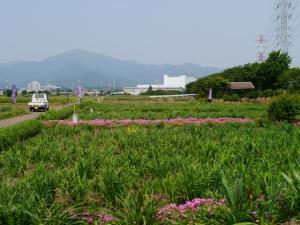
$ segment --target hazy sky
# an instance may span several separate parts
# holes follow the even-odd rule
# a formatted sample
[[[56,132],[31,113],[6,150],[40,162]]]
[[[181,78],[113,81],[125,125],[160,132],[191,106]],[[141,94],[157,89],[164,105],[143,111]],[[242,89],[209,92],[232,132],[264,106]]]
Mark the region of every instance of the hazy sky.
[[[205,66],[227,67],[256,60],[257,45],[255,41],[260,33],[270,33],[270,20],[272,13],[272,5],[275,0],[0,0],[0,62],[19,60],[39,60],[73,49],[82,49],[107,54],[118,58],[136,60],[141,63],[154,64],[166,63],[179,64],[190,62]],[[296,44],[292,52],[296,64],[300,65],[299,49],[300,43]]]

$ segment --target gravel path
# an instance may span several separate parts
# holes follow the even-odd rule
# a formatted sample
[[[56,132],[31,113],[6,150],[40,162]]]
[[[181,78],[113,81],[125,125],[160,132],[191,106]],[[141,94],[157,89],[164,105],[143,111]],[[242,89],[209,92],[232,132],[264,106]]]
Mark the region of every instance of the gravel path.
[[[22,122],[29,120],[31,120],[36,118],[41,114],[37,112],[36,112],[34,113],[33,113],[17,117],[3,120],[0,120],[0,127],[6,127],[14,125],[19,123]]]

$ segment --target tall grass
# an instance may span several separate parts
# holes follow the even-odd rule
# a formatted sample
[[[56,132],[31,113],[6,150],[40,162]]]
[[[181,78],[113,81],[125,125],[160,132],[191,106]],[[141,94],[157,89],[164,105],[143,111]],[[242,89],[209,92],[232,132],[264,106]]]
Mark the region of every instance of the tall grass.
[[[86,120],[95,119],[164,119],[182,117],[188,117],[205,118],[210,117],[214,118],[219,117],[229,117],[242,118],[246,117],[253,118],[262,118],[266,117],[266,105],[255,103],[242,103],[238,105],[234,104],[230,104],[214,103],[210,104],[205,102],[190,101],[188,102],[164,103],[159,103],[151,102],[143,103],[133,102],[129,104],[115,103],[92,103],[79,112],[79,117]]]
[[[12,146],[17,142],[19,141],[23,141],[32,137],[39,133],[41,131],[42,127],[41,123],[37,121],[28,121],[30,122],[25,122],[6,128],[0,128],[0,151],[6,150],[7,149]]]
[[[2,181],[0,185],[0,202],[9,202],[8,212],[1,208],[0,222],[5,223],[13,215],[22,222],[35,223],[46,217],[49,225],[61,220],[70,223],[74,222],[74,216],[68,214],[62,219],[56,219],[58,213],[49,214],[59,205],[59,211],[78,204],[83,206],[82,212],[111,212],[116,219],[115,224],[161,224],[156,219],[155,214],[162,206],[173,202],[179,204],[196,197],[222,199],[226,197],[229,213],[213,219],[214,224],[228,224],[259,221],[266,224],[276,224],[297,216],[299,212],[299,189],[298,185],[300,149],[300,128],[296,126],[267,124],[260,126],[254,122],[249,124],[198,125],[171,126],[135,126],[112,128],[100,128],[89,126],[70,127],[58,126],[45,129],[36,137],[29,140],[24,144],[16,144],[8,151],[3,152],[0,157],[0,177]],[[17,215],[13,210],[19,210]]]

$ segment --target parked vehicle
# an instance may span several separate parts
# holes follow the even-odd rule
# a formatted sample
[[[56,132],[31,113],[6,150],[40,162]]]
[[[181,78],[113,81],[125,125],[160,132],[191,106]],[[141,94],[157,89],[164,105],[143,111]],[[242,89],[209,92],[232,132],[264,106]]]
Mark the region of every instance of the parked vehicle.
[[[49,105],[48,101],[47,94],[43,93],[36,93],[32,95],[32,101],[28,103],[28,105],[30,112],[42,111],[44,112],[49,110]]]

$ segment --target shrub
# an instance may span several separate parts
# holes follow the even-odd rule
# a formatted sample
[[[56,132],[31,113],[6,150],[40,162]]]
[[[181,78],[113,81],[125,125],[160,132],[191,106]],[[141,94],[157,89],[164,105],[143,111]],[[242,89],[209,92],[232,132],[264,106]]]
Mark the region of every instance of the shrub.
[[[39,119],[44,120],[60,120],[65,119],[72,115],[74,111],[74,106],[70,106],[63,109],[57,110],[53,110],[46,113],[41,114],[39,117]]]
[[[248,97],[251,99],[255,99],[262,96],[262,95],[261,91],[257,90],[252,90],[254,91],[249,92]]]
[[[225,95],[224,97],[224,101],[239,101],[240,99],[239,95],[235,93],[230,95]]]
[[[22,141],[32,137],[36,135],[40,132],[42,128],[42,124],[38,121],[34,120],[32,121],[25,122],[6,128],[1,128],[0,131],[0,151],[2,151],[8,148],[14,144],[19,141]]]
[[[267,97],[273,97],[275,95],[274,91],[270,89],[267,89],[262,92],[262,96]]]
[[[290,95],[282,95],[280,96],[275,98],[270,104],[268,108],[268,116],[270,120],[275,121],[286,121],[290,122],[294,121],[296,116],[299,112],[300,107],[299,104],[299,97]]]

